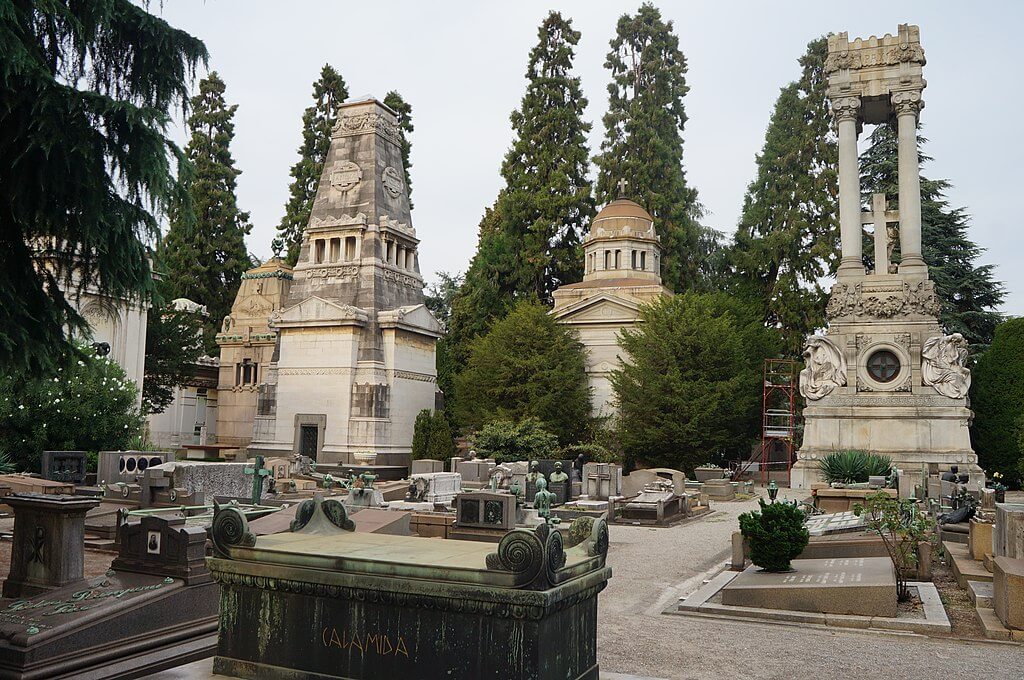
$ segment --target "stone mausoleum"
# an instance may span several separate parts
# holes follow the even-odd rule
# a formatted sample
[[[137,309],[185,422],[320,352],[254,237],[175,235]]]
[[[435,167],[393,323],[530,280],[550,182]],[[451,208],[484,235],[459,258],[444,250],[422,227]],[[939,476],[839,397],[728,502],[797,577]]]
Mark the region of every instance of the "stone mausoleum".
[[[585,272],[582,282],[562,286],[553,292],[554,305],[551,313],[559,322],[573,329],[587,351],[586,373],[592,392],[592,408],[594,416],[610,416],[616,413],[610,379],[611,372],[620,366],[618,336],[621,331],[636,325],[641,305],[672,293],[662,285],[660,271],[661,245],[650,214],[635,202],[621,197],[607,204],[596,216],[583,241],[585,256]]]
[[[269,316],[279,310],[288,293],[293,274],[292,269],[276,256],[267,262],[245,272],[229,315],[223,319],[221,332],[216,335],[216,341],[220,347],[220,363],[218,384],[219,408],[217,416],[217,440],[219,444],[247,447],[252,439],[259,387],[273,360],[279,331],[269,326]]]
[[[903,24],[895,35],[849,41],[846,32],[831,36],[825,68],[828,78],[828,95],[839,129],[839,207],[842,257],[827,309],[829,322],[826,334],[809,337],[804,354],[806,368],[800,373],[800,392],[806,398],[804,440],[792,473],[792,486],[803,489],[818,480],[818,459],[834,450],[859,449],[888,456],[905,472],[915,476],[931,466],[933,473],[956,465],[976,479],[983,476],[970,444],[969,429],[972,413],[966,404],[971,374],[966,367],[967,343],[959,334],[945,335],[938,322],[939,302],[922,255],[921,198],[916,129],[926,83],[921,74],[926,61],[916,26]],[[857,139],[863,125],[894,124],[898,130],[898,202],[890,206],[892,197],[874,195],[870,211],[862,211]],[[874,271],[866,270],[861,246],[864,224],[872,225]],[[898,263],[891,261],[897,239],[900,255]]]
[[[414,420],[420,410],[434,408],[436,387],[435,344],[443,329],[425,306],[417,250],[419,242],[412,224],[401,151],[397,114],[376,99],[368,98],[342,104],[290,287],[278,311],[271,312],[269,325],[278,335],[274,356],[260,381],[250,453],[277,456],[297,453],[328,463],[354,463],[353,453],[375,452],[378,464],[408,464]]]

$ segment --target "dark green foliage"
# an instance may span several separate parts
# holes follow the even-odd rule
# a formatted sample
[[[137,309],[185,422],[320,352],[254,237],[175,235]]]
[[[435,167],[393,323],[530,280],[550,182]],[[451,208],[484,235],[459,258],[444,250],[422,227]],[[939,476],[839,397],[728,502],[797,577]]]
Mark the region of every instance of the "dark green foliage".
[[[175,388],[186,384],[193,375],[194,367],[202,351],[202,319],[198,314],[184,310],[178,310],[166,302],[158,302],[148,313],[146,341],[145,374],[143,383],[142,404],[144,413],[162,413],[172,401]]]
[[[991,345],[978,359],[973,369],[970,403],[975,415],[971,429],[972,445],[979,458],[979,463],[990,475],[995,472],[1003,473],[1006,484],[1016,487],[1020,485],[1024,472],[1018,468],[1018,461],[1021,457],[1022,414],[1024,414],[1024,318],[1014,318],[997,325]]]
[[[472,342],[468,364],[456,379],[457,403],[459,422],[478,429],[493,420],[518,421],[534,417],[564,445],[579,441],[587,431],[590,417],[590,395],[585,372],[584,348],[568,331],[549,316],[545,307],[536,302],[523,301],[517,304],[507,317],[495,323],[488,333]]]
[[[414,426],[414,433],[412,447],[412,456],[413,460],[424,459],[445,460],[455,454],[454,440],[447,420],[442,412],[432,412],[428,409],[423,409],[417,416]]]
[[[619,407],[618,431],[627,466],[671,467],[689,472],[710,459],[720,461],[746,453],[760,424],[761,390],[763,359],[777,355],[779,344],[777,335],[762,325],[758,309],[725,294],[685,293],[642,307],[639,327],[620,334],[620,344],[630,361],[612,373],[611,380]]]
[[[922,241],[923,256],[942,306],[940,322],[947,333],[960,332],[970,343],[972,353],[982,352],[992,340],[995,328],[1003,317],[995,310],[1001,303],[1005,294],[1002,284],[993,279],[993,266],[975,264],[984,251],[968,237],[969,217],[964,208],[951,208],[945,194],[952,185],[946,180],[931,180],[921,175]],[[869,136],[869,146],[861,156],[861,183],[865,201],[869,206],[872,193],[885,193],[890,208],[898,205],[898,153],[896,132],[891,125],[878,125]],[[867,266],[874,268],[873,246],[867,243],[864,249]],[[919,151],[921,165],[932,159]],[[899,247],[897,243],[893,259],[899,261]],[[919,136],[919,148],[927,141]]]
[[[653,216],[663,249],[662,276],[665,285],[677,291],[689,290],[699,285],[702,229],[698,223],[701,213],[696,190],[687,185],[683,169],[683,147],[682,132],[687,119],[682,101],[688,89],[685,78],[687,66],[671,21],[663,21],[659,10],[645,2],[634,16],[620,16],[605,66],[611,71],[608,110],[604,117],[605,135],[600,154],[594,158],[599,171],[596,192],[599,202],[604,203],[620,196],[619,180],[629,181],[624,195],[638,202]]]
[[[819,461],[820,470],[827,482],[852,483],[862,483],[867,482],[870,476],[889,476],[892,466],[892,461],[889,457],[857,450],[844,450],[830,453]]]
[[[439,321],[447,328],[450,324],[453,303],[464,278],[460,273],[454,275],[444,272],[438,272],[438,281],[430,285],[425,292],[425,304]],[[453,413],[455,389],[454,382],[458,368],[452,353],[453,339],[447,335],[438,340],[436,347],[436,355],[437,385],[445,397],[444,409],[446,417],[451,418]]]
[[[177,188],[171,161],[181,155],[166,135],[170,109],[186,102],[195,67],[208,56],[202,43],[127,0],[96,2],[0,2],[0,184],[0,250],[5,254],[0,273],[0,363],[7,373],[27,370],[35,374],[52,373],[73,348],[70,335],[87,333],[88,325],[67,299],[86,284],[101,296],[113,299],[137,299],[151,292],[152,280],[143,243],[159,233],[154,211],[165,211]]]
[[[239,210],[235,194],[239,172],[229,149],[234,136],[234,117],[238,105],[227,105],[224,98],[225,85],[215,71],[199,83],[199,92],[191,101],[191,113],[186,124],[191,137],[185,151],[194,169],[185,180],[189,200],[176,202],[171,213],[170,227],[159,256],[165,275],[162,285],[166,299],[185,298],[206,306],[208,313],[203,325],[203,340],[206,353],[214,357],[219,351],[214,338],[223,318],[229,314],[243,274],[252,264],[245,243],[245,237],[251,229],[249,213]]]
[[[493,458],[498,463],[529,460],[552,457],[558,446],[558,438],[545,429],[541,421],[536,418],[528,418],[518,422],[506,420],[492,420],[473,436],[474,448],[480,458]]]
[[[759,503],[761,510],[744,513],[739,516],[739,524],[743,536],[749,541],[751,560],[754,564],[769,572],[784,572],[790,570],[792,560],[799,556],[809,542],[809,531],[804,527],[805,515],[797,505],[783,502],[766,504],[762,498]]]
[[[409,137],[414,130],[412,119],[412,108],[397,91],[389,91],[382,102],[398,114],[401,140],[401,150],[407,195],[411,210],[413,206],[411,197],[412,189],[410,170],[411,166],[410,156],[411,150],[411,142]]]
[[[828,41],[823,37],[811,42],[800,62],[804,69],[801,79],[784,87],[775,105],[762,150],[757,157],[757,177],[748,187],[731,257],[737,276],[737,292],[762,304],[765,324],[782,331],[786,355],[799,357],[805,337],[825,325],[824,310],[827,296],[820,279],[834,272],[839,248],[837,220],[837,144],[831,129],[831,117],[826,105],[823,66]]]
[[[348,96],[347,86],[342,78],[329,64],[325,64],[317,81],[313,83],[313,93],[314,105],[305,110],[302,119],[303,128],[302,132],[303,142],[299,149],[300,159],[291,169],[292,182],[289,188],[289,198],[285,208],[285,214],[277,228],[278,234],[274,241],[275,250],[284,252],[286,264],[295,265],[298,258],[303,232],[308,222],[326,158],[330,148],[331,132],[337,119],[337,108]]]
[[[593,443],[585,443],[583,444],[574,444],[564,447],[558,452],[556,457],[564,460],[575,459],[582,453],[586,462],[614,463],[622,464],[622,456],[619,454],[610,450],[599,444]]]
[[[41,452],[45,450],[79,450],[92,451],[127,449],[134,438],[140,434],[143,422],[136,404],[137,389],[117,364],[107,358],[97,358],[88,346],[79,346],[61,361],[53,372],[26,380],[9,373],[0,374],[0,455],[7,455],[19,471],[39,472]]]
[[[595,213],[588,177],[588,152],[585,138],[591,126],[582,119],[586,103],[578,78],[571,75],[573,55],[580,36],[560,14],[552,11],[538,30],[538,44],[530,53],[526,75],[528,82],[520,107],[510,115],[515,137],[500,169],[505,183],[493,206],[486,210],[479,228],[478,247],[453,305],[448,338],[456,365],[464,365],[470,341],[484,333],[494,321],[505,316],[518,299],[535,298],[549,303],[552,291],[562,284],[579,281],[582,276],[581,234]]]

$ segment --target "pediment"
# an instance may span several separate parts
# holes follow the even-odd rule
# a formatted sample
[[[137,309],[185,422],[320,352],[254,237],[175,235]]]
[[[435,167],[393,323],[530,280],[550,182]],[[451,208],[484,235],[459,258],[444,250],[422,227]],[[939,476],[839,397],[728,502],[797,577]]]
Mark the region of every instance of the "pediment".
[[[581,300],[552,313],[560,322],[632,322],[638,318],[640,306],[637,302],[606,293]]]
[[[270,315],[270,327],[285,327],[339,325],[364,325],[369,319],[369,315],[365,310],[315,296],[311,296],[292,306]]]
[[[445,333],[442,326],[424,304],[399,307],[392,310],[378,312],[378,323],[382,328],[391,327],[399,327],[408,330],[439,337]]]

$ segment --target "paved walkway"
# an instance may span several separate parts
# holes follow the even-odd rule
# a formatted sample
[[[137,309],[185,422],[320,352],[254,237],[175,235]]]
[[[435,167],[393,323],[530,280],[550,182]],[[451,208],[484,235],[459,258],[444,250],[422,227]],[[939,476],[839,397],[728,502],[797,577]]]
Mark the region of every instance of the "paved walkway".
[[[614,575],[599,600],[599,659],[602,671],[672,679],[690,678],[703,680],[749,678],[832,680],[854,677],[897,677],[903,680],[924,680],[990,677],[1007,679],[1024,677],[1024,647],[1006,644],[926,638],[921,636],[838,630],[776,623],[736,622],[660,613],[701,585],[708,572],[729,559],[731,535],[740,513],[756,507],[756,501],[713,504],[715,513],[697,522],[665,529],[614,525],[610,529],[611,547],[608,558]]]

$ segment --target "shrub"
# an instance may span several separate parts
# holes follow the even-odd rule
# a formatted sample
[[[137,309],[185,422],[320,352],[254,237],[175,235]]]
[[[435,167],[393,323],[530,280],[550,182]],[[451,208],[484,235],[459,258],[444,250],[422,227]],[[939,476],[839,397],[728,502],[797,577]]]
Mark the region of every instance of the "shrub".
[[[455,451],[454,440],[447,419],[441,411],[432,412],[428,409],[422,409],[415,420],[412,447],[412,456],[413,460],[426,459],[444,460],[454,455]]]
[[[897,499],[883,492],[868,495],[863,506],[858,504],[853,508],[856,515],[866,514],[866,525],[881,537],[894,566],[896,574],[898,599],[903,602],[910,598],[907,585],[908,571],[916,570],[918,563],[918,548],[920,544],[930,540],[935,521],[917,509],[916,504],[907,499]]]
[[[888,457],[857,450],[845,450],[831,453],[822,458],[819,464],[821,472],[828,483],[860,483],[867,482],[870,476],[889,476],[892,466],[892,460]]]
[[[1021,416],[1024,411],[1024,318],[1014,318],[1001,323],[996,329],[992,344],[978,359],[972,370],[971,405],[974,415],[971,431],[972,446],[977,453],[979,464],[990,473],[1000,471],[1010,486],[1016,486],[1024,476],[1024,469],[1018,469],[1021,452],[1020,444]]]
[[[766,504],[762,498],[759,502],[761,510],[744,513],[739,516],[740,529],[743,535],[749,542],[752,562],[766,571],[773,572],[789,571],[792,558],[796,558],[808,544],[809,534],[804,525],[805,515],[798,506],[783,502]]]
[[[473,438],[473,445],[479,457],[495,459],[497,463],[530,460],[540,458],[549,458],[556,451],[558,444],[557,438],[545,429],[537,418],[530,418],[516,423],[503,420],[493,421],[484,426]]]
[[[137,389],[117,364],[105,357],[95,357],[90,347],[78,347],[80,356],[67,357],[53,374],[27,379],[9,374],[0,375],[0,455],[7,455],[18,471],[39,472],[42,450],[125,450],[142,429],[142,420],[137,404]]]

